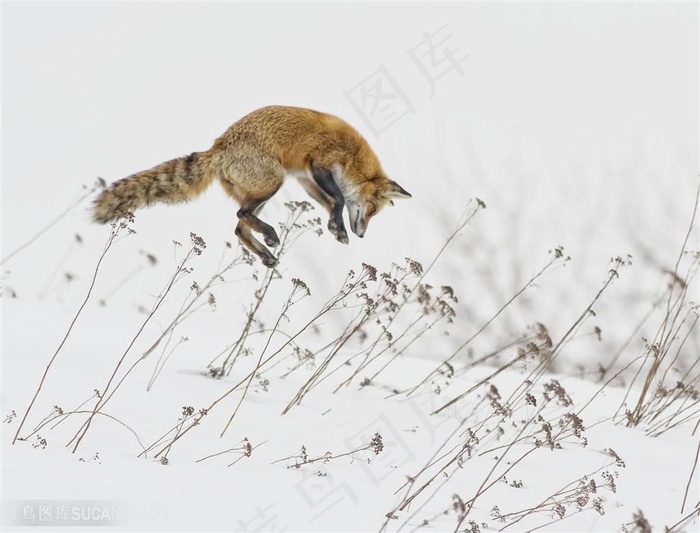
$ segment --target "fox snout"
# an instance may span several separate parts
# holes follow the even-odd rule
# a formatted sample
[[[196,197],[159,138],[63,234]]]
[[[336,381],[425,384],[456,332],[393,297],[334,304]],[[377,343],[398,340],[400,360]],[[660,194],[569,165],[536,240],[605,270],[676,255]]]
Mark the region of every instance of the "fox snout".
[[[351,230],[357,237],[363,238],[367,228],[367,226],[364,215],[363,210],[360,205],[352,201],[348,201],[347,204],[349,219]]]
[[[351,222],[351,229],[354,234],[360,238],[363,238],[365,234],[366,230],[366,228],[362,227],[358,224],[352,224]]]

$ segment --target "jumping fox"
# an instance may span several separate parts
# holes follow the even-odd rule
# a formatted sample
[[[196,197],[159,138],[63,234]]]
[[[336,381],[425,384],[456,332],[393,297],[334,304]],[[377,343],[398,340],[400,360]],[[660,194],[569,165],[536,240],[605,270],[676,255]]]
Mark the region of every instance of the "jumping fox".
[[[260,257],[265,266],[274,267],[278,262],[269,250],[253,236],[252,231],[262,234],[268,247],[276,247],[280,241],[273,227],[259,219],[258,215],[264,205],[280,188],[285,176],[296,177],[307,193],[324,207],[330,215],[328,229],[341,244],[349,242],[343,219],[343,207],[347,206],[351,230],[359,237],[364,237],[370,219],[395,198],[411,198],[410,194],[385,174],[378,159],[364,138],[348,124],[335,116],[307,109],[281,106],[269,106],[254,111],[236,122],[216,140],[209,150],[174,159],[115,182],[96,199],[93,214],[95,221],[103,223],[116,219],[123,213],[157,202],[182,202],[190,200],[204,191],[217,177],[224,189],[240,206],[235,233],[242,244]]]

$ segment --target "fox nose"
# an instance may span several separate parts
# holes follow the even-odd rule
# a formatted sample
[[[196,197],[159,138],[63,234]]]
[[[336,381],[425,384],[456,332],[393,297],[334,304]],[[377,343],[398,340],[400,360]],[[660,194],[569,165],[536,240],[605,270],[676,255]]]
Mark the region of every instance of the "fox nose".
[[[353,233],[357,236],[363,239],[366,229],[361,227],[360,228],[360,224],[356,223],[350,225]]]

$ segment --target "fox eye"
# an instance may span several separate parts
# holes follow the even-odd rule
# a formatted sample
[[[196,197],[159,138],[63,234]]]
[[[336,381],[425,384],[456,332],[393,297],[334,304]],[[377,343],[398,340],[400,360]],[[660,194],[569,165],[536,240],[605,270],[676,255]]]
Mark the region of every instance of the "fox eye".
[[[367,217],[372,217],[376,212],[376,206],[373,204],[369,204],[367,207],[366,212],[367,213],[365,213]]]

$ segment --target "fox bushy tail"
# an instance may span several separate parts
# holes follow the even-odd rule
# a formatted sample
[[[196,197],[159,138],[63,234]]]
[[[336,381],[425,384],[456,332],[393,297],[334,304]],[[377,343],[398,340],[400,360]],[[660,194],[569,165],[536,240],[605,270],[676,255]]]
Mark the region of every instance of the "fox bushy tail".
[[[207,188],[212,180],[212,174],[208,168],[209,158],[207,152],[196,152],[187,156],[171,160],[144,171],[133,174],[116,182],[98,196],[93,207],[93,216],[95,221],[105,223],[116,219],[123,214],[157,202],[174,203],[187,201],[197,196]]]

